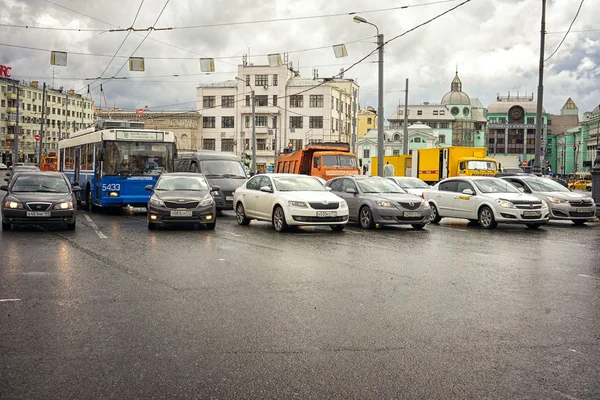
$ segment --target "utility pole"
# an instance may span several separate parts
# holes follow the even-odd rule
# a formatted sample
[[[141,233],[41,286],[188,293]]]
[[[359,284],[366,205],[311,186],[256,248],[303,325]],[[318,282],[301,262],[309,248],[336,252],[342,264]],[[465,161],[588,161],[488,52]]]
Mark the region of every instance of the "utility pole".
[[[378,94],[378,112],[377,110],[378,125],[378,176],[383,177],[384,159],[385,155],[384,142],[384,112],[383,108],[384,96],[384,87],[383,83],[384,77],[384,35],[378,33],[377,37],[378,53]]]
[[[544,65],[545,43],[545,24],[546,4],[546,0],[542,0],[542,8],[540,49],[539,72],[539,77],[537,101],[536,124],[535,147],[535,155],[533,171],[534,174],[541,175],[541,170],[542,134],[543,118],[542,114],[543,106],[543,81]]]
[[[274,139],[273,143],[274,157],[274,173],[275,171],[277,155],[277,128],[276,124],[277,118],[276,116],[272,116],[272,119],[274,131]]]
[[[403,124],[404,124],[403,147],[403,154],[408,156],[409,152],[409,147],[408,124],[408,94],[409,80],[407,77],[406,82],[405,94],[404,115],[404,120]]]
[[[42,152],[44,133],[45,112],[46,106],[46,84],[44,81],[43,85],[42,102],[42,109],[40,127],[40,139],[38,143],[39,148],[38,149],[38,156],[37,154],[38,160],[37,158],[38,163],[41,163],[42,156],[43,150]]]
[[[13,165],[19,161],[19,110],[20,106],[19,103],[20,97],[19,93],[20,91],[18,86],[14,85],[13,87],[16,91],[16,122],[14,134],[14,138],[13,143],[14,141],[13,156]]]
[[[352,110],[353,114],[352,125],[353,123],[352,130],[352,151],[355,155],[356,154],[356,150],[357,132],[356,133],[357,127],[357,90],[353,88],[353,99]]]
[[[253,89],[251,90],[252,112],[252,169],[255,174],[257,172],[256,167],[256,132],[255,109],[255,90]]]

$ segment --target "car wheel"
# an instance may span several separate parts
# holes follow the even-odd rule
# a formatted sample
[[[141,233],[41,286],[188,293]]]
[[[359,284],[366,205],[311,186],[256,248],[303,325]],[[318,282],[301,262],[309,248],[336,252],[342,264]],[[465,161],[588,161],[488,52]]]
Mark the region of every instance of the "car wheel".
[[[250,223],[250,219],[246,217],[244,208],[243,203],[239,202],[236,207],[236,219],[239,225],[247,225]]]
[[[590,187],[586,187],[586,190],[589,192],[593,191],[592,190],[592,188]]]
[[[88,188],[86,195],[86,210],[90,212],[96,211],[95,210],[95,206],[93,204],[92,197],[92,193],[91,189]]]
[[[272,219],[272,223],[274,227],[277,232],[283,232],[287,230],[288,229],[288,225],[285,219],[285,214],[281,206],[276,206],[273,212]]]
[[[539,228],[543,224],[538,223],[534,223],[532,224],[526,224],[527,228],[531,229],[535,229],[534,230]]]
[[[435,223],[436,224],[440,222],[442,218],[439,214],[438,210],[436,206],[432,204],[430,204],[431,209],[430,220],[431,223]]]
[[[360,209],[359,216],[359,220],[360,226],[364,229],[372,229],[376,226],[373,220],[372,212],[368,206],[364,206]]]
[[[10,231],[11,229],[11,225],[10,223],[6,223],[2,222],[2,230],[5,231]]]
[[[74,231],[76,228],[76,222],[71,223],[67,224],[67,230],[72,231]]]
[[[157,224],[156,223],[148,222],[148,229],[151,230],[155,230],[157,228]]]
[[[330,225],[330,227],[333,231],[340,232],[344,230],[345,226],[346,225]]]
[[[421,230],[426,226],[423,224],[412,224],[410,225],[414,228],[413,229],[417,230]]]
[[[480,209],[478,221],[481,227],[485,229],[492,229],[496,227],[497,226],[497,222],[496,222],[492,211],[489,207],[485,206]]]
[[[210,230],[214,230],[216,226],[216,221],[211,223],[206,224],[206,227]]]
[[[584,225],[587,221],[585,220],[572,220],[572,222],[576,225],[580,226]]]

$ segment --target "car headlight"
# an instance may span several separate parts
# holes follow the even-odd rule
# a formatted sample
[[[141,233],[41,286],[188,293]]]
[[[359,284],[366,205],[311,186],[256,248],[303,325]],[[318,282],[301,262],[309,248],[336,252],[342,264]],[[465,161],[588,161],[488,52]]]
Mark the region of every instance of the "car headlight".
[[[4,206],[5,208],[14,209],[22,209],[23,207],[24,206],[20,203],[15,201],[7,201]]]
[[[345,200],[341,200],[340,203],[340,208],[347,208],[347,202]]]
[[[72,210],[73,208],[73,203],[71,202],[62,202],[60,203],[55,205],[54,208],[54,209],[61,210]]]
[[[548,208],[548,204],[544,201],[542,199],[542,209],[546,209]]]
[[[381,201],[376,201],[376,204],[381,207],[390,208],[395,206],[389,201],[385,201],[379,200]]]
[[[514,204],[512,202],[505,200],[498,199],[497,202],[501,207],[506,208],[515,208]]]
[[[556,197],[548,196],[547,198],[549,202],[556,204],[564,203],[568,203],[568,200],[563,199]]]
[[[164,201],[155,197],[151,197],[150,200],[150,204],[159,207],[164,207]]]
[[[307,202],[295,201],[288,201],[288,206],[293,207],[306,208],[308,207],[306,203]]]
[[[207,206],[212,205],[214,201],[211,195],[206,195],[200,202],[199,206]]]

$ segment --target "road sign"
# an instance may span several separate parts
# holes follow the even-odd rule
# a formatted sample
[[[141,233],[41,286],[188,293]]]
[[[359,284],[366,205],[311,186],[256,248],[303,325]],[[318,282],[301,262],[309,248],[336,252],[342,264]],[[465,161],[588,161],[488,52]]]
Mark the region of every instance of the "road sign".
[[[144,110],[140,108],[140,109],[137,110],[137,114],[138,116],[142,116],[144,112]]]
[[[36,134],[34,138],[35,138],[36,141],[39,141],[40,139],[40,135],[38,134]]]
[[[6,145],[9,146],[11,146],[12,142],[10,141],[6,141]]]
[[[522,165],[524,167],[528,166],[528,162],[525,160],[523,160]]]

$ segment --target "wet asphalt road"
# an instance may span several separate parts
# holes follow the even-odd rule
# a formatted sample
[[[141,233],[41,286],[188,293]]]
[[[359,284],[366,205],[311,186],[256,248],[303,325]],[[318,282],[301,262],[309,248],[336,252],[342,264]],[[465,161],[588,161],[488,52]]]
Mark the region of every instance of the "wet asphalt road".
[[[558,222],[534,232],[519,226],[502,226],[491,232],[459,222],[427,227],[423,232],[399,227],[366,232],[354,225],[337,234],[326,228],[309,228],[278,235],[266,222],[238,227],[232,213],[219,219],[216,231],[180,229],[147,231],[144,214],[115,215],[79,212],[76,232],[22,228],[0,234],[0,300],[0,314],[0,399],[70,398],[161,399],[181,398],[500,399],[600,399],[600,223],[580,227]]]

